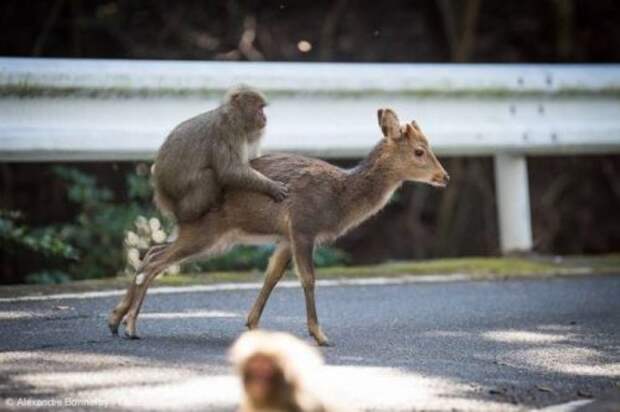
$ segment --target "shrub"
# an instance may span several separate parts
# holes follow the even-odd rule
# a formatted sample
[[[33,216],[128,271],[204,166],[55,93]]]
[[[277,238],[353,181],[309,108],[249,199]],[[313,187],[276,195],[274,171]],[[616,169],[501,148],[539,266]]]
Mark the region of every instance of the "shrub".
[[[67,198],[78,207],[78,213],[71,222],[31,229],[15,222],[22,216],[15,212],[0,212],[0,239],[4,250],[28,249],[45,257],[56,258],[46,260],[45,269],[27,275],[26,281],[30,283],[60,283],[72,279],[84,279],[108,277],[120,273],[134,275],[146,252],[151,246],[165,242],[173,226],[171,222],[164,220],[154,208],[151,201],[152,191],[148,176],[148,165],[138,164],[136,172],[126,175],[126,186],[128,201],[121,203],[115,200],[115,192],[98,184],[96,178],[75,168],[57,166],[52,169],[67,185]],[[205,261],[186,265],[188,271],[211,271],[264,270],[273,251],[273,246],[238,246],[228,253]],[[315,254],[315,261],[318,267],[346,264],[349,256],[338,250],[329,248],[319,248]],[[179,265],[167,269],[166,273],[179,273]]]
[[[68,267],[73,279],[100,278],[117,274],[122,267],[125,258],[123,250],[124,231],[141,215],[151,215],[155,214],[150,201],[150,191],[147,173],[134,173],[127,176],[126,181],[129,198],[129,202],[122,204],[114,201],[114,193],[107,188],[100,187],[93,176],[88,175],[74,168],[60,167],[55,167],[54,172],[64,180],[68,186],[67,192],[69,200],[80,208],[74,222],[60,225],[58,229],[64,238],[80,251],[80,258]]]
[[[21,212],[0,210],[0,248],[6,253],[14,255],[20,254],[40,260],[48,267],[62,264],[66,265],[67,261],[78,259],[78,251],[63,239],[61,235],[53,228],[47,227],[39,229],[33,229],[22,223],[23,217]],[[29,283],[61,283],[71,279],[68,274],[60,270],[55,270],[48,273],[29,274],[25,280]]]
[[[125,232],[125,241],[124,239],[126,261],[125,274],[130,276],[134,275],[141,264],[146,251],[152,246],[165,243],[169,236],[161,222],[157,217],[152,217],[148,219],[143,216],[138,216],[135,221],[133,230],[129,230]],[[180,272],[180,265],[173,265],[165,270],[164,274],[176,274]]]

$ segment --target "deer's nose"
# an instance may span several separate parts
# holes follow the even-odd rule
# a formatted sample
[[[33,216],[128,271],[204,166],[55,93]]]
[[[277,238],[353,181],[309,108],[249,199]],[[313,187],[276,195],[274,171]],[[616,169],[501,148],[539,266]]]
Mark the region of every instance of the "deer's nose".
[[[450,176],[446,173],[443,178],[445,183],[447,184],[449,182],[450,178]]]

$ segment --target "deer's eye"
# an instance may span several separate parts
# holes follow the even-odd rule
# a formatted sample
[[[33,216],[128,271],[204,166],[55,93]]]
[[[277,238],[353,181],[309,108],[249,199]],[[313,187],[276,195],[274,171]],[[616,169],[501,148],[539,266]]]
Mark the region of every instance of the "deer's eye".
[[[414,154],[416,157],[420,157],[424,155],[424,151],[421,149],[416,149],[414,150]]]

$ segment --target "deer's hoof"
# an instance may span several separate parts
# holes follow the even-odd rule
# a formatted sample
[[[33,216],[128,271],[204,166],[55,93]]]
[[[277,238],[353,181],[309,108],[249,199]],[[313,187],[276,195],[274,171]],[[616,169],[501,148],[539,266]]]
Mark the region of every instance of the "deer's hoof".
[[[331,346],[329,340],[325,334],[319,329],[318,331],[314,332],[310,332],[311,336],[316,340],[317,345],[326,347]]]
[[[124,337],[129,340],[139,340],[142,338],[135,333],[133,334],[126,332],[125,331]]]
[[[320,343],[317,339],[317,342],[318,346],[325,347],[332,347],[333,345],[330,341],[326,340],[324,341],[320,341]]]
[[[113,313],[109,316],[107,324],[110,331],[113,336],[118,336],[119,322],[114,315],[114,313]]]

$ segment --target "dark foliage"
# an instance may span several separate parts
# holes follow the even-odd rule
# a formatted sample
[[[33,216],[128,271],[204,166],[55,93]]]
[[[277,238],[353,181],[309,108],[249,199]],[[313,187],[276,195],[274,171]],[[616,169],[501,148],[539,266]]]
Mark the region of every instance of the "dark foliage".
[[[477,62],[608,62],[620,60],[620,8],[615,0],[532,0],[510,1],[474,0],[362,1],[228,1],[64,0],[36,1],[4,0],[0,6],[0,54],[15,56],[187,59],[225,59],[289,61],[414,62],[472,61]],[[301,40],[312,44],[311,50],[304,52],[297,46]]]

